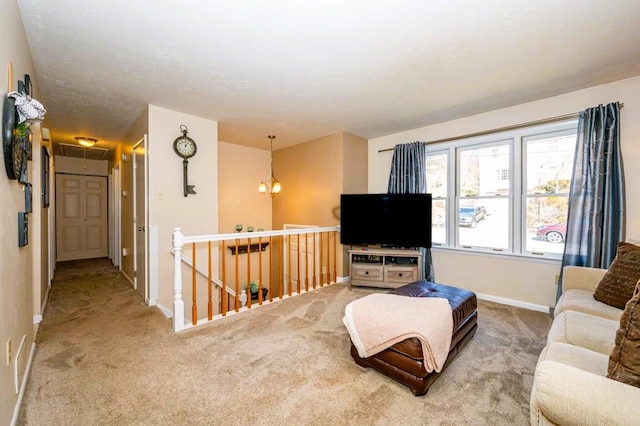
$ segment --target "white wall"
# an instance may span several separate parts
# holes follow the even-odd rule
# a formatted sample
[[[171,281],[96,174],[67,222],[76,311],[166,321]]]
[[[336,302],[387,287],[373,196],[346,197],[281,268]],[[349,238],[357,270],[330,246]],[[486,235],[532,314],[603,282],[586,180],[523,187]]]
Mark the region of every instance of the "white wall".
[[[463,135],[578,112],[597,105],[618,101],[625,104],[621,115],[621,138],[627,193],[627,239],[640,240],[640,216],[634,213],[640,211],[640,197],[635,196],[635,190],[640,184],[640,169],[635,166],[640,160],[640,122],[637,118],[640,113],[640,76],[529,103],[373,139],[369,140],[369,177],[368,192],[373,193],[386,191],[392,156],[392,152],[378,153],[378,150],[390,148],[397,144],[415,141],[428,141]],[[555,276],[560,270],[559,262],[544,261],[467,253],[443,249],[433,249],[435,276],[438,282],[467,288],[480,293],[541,306],[551,306],[555,304],[556,285]]]
[[[15,389],[14,378],[14,361],[7,367],[6,362],[6,343],[10,339],[12,344],[11,355],[14,360],[22,338],[26,338],[26,343],[19,367],[19,377],[24,377],[25,363],[33,344],[35,333],[33,322],[33,315],[39,312],[39,300],[40,278],[34,276],[32,265],[34,252],[40,253],[40,242],[32,240],[27,247],[18,248],[18,212],[23,211],[25,203],[23,186],[16,181],[8,179],[5,172],[3,158],[0,175],[0,350],[0,424],[6,425],[10,424],[18,399]],[[37,83],[28,45],[24,31],[21,17],[15,0],[0,1],[0,99],[4,100],[8,92],[8,64],[12,61],[14,86],[18,79],[23,79],[25,73],[31,76],[37,93]],[[30,235],[39,226],[39,222],[30,221],[29,230]],[[34,195],[34,209],[39,208],[39,197]],[[33,174],[34,161],[29,161],[30,176]],[[38,306],[38,311],[34,313],[34,305]],[[0,113],[3,108],[3,102],[0,102]]]
[[[173,309],[173,256],[170,252],[172,248],[172,233],[174,228],[180,227],[185,235],[213,234],[218,232],[218,141],[217,122],[149,105],[149,141],[148,145],[149,175],[149,226],[158,225],[158,260],[159,294],[158,303],[168,309]],[[182,158],[176,155],[173,149],[173,141],[181,135],[180,128],[182,124],[188,127],[188,135],[197,143],[197,154],[189,160],[189,185],[195,185],[196,195],[183,196],[183,169]],[[185,307],[190,303],[185,294]]]

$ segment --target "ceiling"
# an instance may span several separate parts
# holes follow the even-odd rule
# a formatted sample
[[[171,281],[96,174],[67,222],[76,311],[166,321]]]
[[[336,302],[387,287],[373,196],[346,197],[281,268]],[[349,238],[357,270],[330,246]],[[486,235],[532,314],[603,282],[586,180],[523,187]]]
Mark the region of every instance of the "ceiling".
[[[640,75],[640,1],[636,0],[491,0],[409,1],[351,0],[193,1],[163,0],[111,0],[107,2],[72,0],[18,0],[36,71],[36,83],[47,112],[45,126],[50,129],[53,142],[75,144],[74,136],[87,136],[99,139],[98,147],[109,148],[126,134],[147,103],[219,121],[219,140],[269,149],[268,133],[275,134],[274,150],[341,131],[372,138]]]

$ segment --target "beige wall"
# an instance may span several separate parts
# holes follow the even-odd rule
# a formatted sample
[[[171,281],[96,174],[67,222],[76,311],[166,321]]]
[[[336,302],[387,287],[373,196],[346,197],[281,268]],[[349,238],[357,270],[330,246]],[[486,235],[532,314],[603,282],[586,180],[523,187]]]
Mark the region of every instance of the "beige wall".
[[[345,133],[344,136],[343,156],[344,160],[343,165],[343,188],[342,193],[348,194],[367,193],[368,181],[368,165],[367,161],[368,151],[368,140]],[[348,254],[349,246],[343,246],[342,255],[343,275],[349,275],[349,261]]]
[[[219,229],[220,233],[235,233],[235,224],[242,224],[246,233],[248,226],[253,226],[254,230],[261,228],[270,231],[272,223],[272,197],[258,193],[258,183],[268,178],[270,163],[270,151],[223,142],[218,142],[218,153]],[[239,259],[242,263],[239,271],[239,288],[242,289],[250,281],[259,279],[258,253],[251,253],[251,275],[247,278],[247,255],[240,255]],[[225,281],[229,285],[235,288],[235,257],[228,249],[223,253],[227,267]],[[268,260],[269,252],[265,251],[263,255],[262,278],[263,285],[268,286]]]
[[[377,153],[381,149],[392,148],[395,144],[416,141],[429,141],[533,121],[577,112],[596,105],[617,101],[624,103],[621,122],[621,136],[627,195],[627,239],[640,239],[640,220],[635,213],[640,210],[640,197],[636,197],[634,190],[640,183],[640,169],[634,166],[640,159],[640,121],[636,119],[640,113],[640,76],[579,91],[452,121],[377,138],[369,140],[369,179],[368,192],[385,192],[393,152]],[[472,254],[443,249],[433,249],[435,274],[438,282],[465,287],[480,293],[545,307],[554,305],[556,292],[555,277],[560,268],[559,262],[532,260],[522,258]]]
[[[274,198],[273,219],[273,229],[282,229],[283,224],[296,224],[326,226],[337,226],[339,222],[340,195],[345,192],[366,192],[367,172],[366,163],[367,159],[366,140],[358,137],[341,132],[274,152],[274,170],[283,187],[283,192]],[[338,254],[337,276],[345,276],[347,270],[344,263],[342,249]]]
[[[338,226],[339,220],[335,215],[335,209],[339,207],[343,176],[343,142],[342,133],[338,133],[304,143],[279,150],[274,153],[274,172],[282,185],[282,193],[274,197],[273,206],[273,229],[281,229],[285,223],[326,226]]]
[[[185,236],[195,235],[214,234],[218,232],[218,145],[217,122],[210,120],[150,105],[148,126],[149,198],[148,202],[149,214],[149,226],[156,226],[158,230],[158,303],[171,311],[173,304],[173,274],[172,235],[174,228],[180,227]],[[182,159],[176,155],[173,149],[173,141],[181,134],[179,125],[186,125],[189,130],[189,135],[197,143],[197,154],[189,160],[189,184],[194,185],[197,195],[183,196],[183,168]],[[190,294],[185,286],[185,306],[189,306]],[[205,255],[199,255],[199,259],[206,259]]]
[[[7,179],[3,166],[0,176],[0,253],[0,333],[0,424],[6,425],[10,424],[18,398],[14,388],[14,363],[7,367],[5,351],[7,341],[11,338],[13,359],[22,340],[26,336],[26,344],[19,368],[19,376],[24,377],[25,363],[33,344],[35,333],[33,322],[34,310],[34,300],[40,300],[39,295],[35,295],[34,287],[40,288],[39,279],[33,275],[33,252],[40,249],[39,241],[30,241],[29,245],[23,248],[18,248],[17,240],[18,230],[18,211],[24,211],[24,197],[23,186],[16,181]],[[14,85],[17,79],[22,79],[25,73],[30,74],[34,83],[34,89],[38,86],[20,14],[15,0],[0,1],[0,96],[4,99],[9,90],[8,83],[8,63],[13,62]],[[40,223],[30,222],[29,229],[30,235]],[[29,161],[29,168],[33,171],[34,161]]]
[[[242,224],[245,232],[248,226],[270,230],[272,225],[272,197],[258,193],[258,182],[265,180],[269,174],[270,158],[269,151],[228,143],[220,141],[218,145],[218,163],[219,219],[219,233],[226,233],[235,232],[235,224]]]
[[[56,173],[80,174],[98,176],[107,176],[109,173],[108,164],[108,160],[94,160],[61,156],[55,156],[56,166]]]

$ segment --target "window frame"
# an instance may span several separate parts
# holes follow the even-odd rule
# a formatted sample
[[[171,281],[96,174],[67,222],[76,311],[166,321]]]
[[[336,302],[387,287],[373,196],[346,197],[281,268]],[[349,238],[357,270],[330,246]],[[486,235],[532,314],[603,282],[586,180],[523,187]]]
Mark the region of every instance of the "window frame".
[[[434,198],[433,200],[441,199],[446,201],[445,243],[432,243],[433,248],[479,253],[483,254],[515,256],[537,259],[559,260],[563,256],[557,253],[526,250],[526,204],[528,196],[526,185],[527,163],[525,141],[542,136],[553,137],[577,133],[578,118],[539,125],[529,126],[507,131],[497,132],[426,145],[426,157],[447,154],[447,196]],[[478,149],[501,145],[509,144],[509,196],[480,196],[471,198],[482,199],[486,198],[497,199],[508,198],[508,248],[460,245],[459,240],[458,212],[460,201],[460,152],[471,149]],[[427,191],[429,186],[427,181]]]

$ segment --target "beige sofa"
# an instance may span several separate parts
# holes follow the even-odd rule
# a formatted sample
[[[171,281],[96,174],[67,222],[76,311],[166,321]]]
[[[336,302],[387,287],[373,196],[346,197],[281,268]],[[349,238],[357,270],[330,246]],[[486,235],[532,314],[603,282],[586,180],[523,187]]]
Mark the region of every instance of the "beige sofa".
[[[536,366],[530,403],[531,425],[623,425],[640,424],[640,415],[637,408],[640,404],[640,389],[608,378],[607,372],[609,357],[614,347],[616,332],[619,327],[619,321],[623,311],[596,301],[593,297],[595,288],[607,270],[582,267],[565,267],[563,278],[563,295],[558,302],[554,313],[555,317],[548,334],[547,345],[543,350]]]

